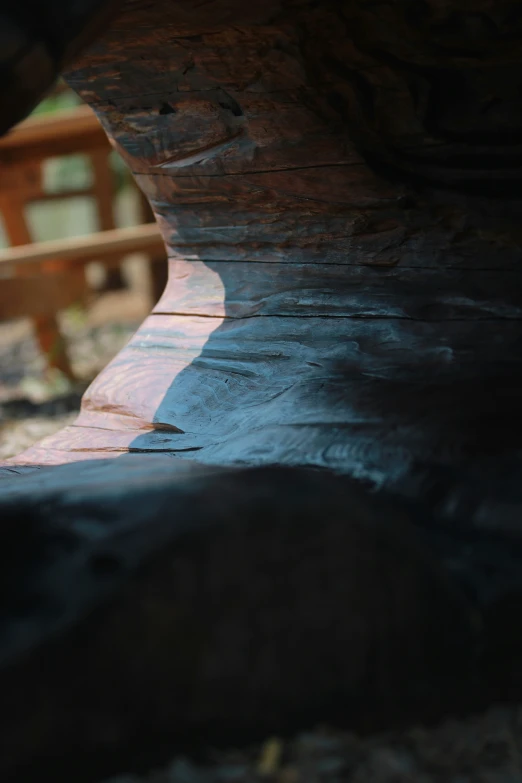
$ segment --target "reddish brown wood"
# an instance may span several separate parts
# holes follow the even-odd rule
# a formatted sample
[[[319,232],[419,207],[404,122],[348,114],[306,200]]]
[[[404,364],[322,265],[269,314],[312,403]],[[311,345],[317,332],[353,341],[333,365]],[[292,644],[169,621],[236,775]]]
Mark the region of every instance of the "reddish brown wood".
[[[56,315],[53,311],[52,313],[45,315],[37,316],[33,318],[33,323],[38,344],[47,363],[50,368],[57,369],[72,381],[76,379],[70,363],[64,338],[61,333]],[[71,301],[71,287],[68,280],[68,289],[67,304],[69,305]],[[40,287],[38,295],[42,296],[42,290]],[[82,295],[84,292],[84,285],[82,288]]]
[[[65,238],[7,248],[0,253],[0,263],[8,268],[14,267],[23,270],[26,266],[30,271],[40,266],[59,269],[73,263],[84,264],[94,259],[108,261],[111,257],[140,252],[156,252],[162,245],[161,235],[155,224],[147,224],[108,231],[104,231],[72,238]]]
[[[406,720],[519,695],[522,641],[513,621],[521,609],[520,486],[521,394],[520,173],[521,115],[518,95],[522,16],[513,0],[397,2],[286,0],[252,1],[128,0],[122,13],[66,75],[93,107],[154,208],[170,257],[169,285],[157,306],[129,344],[89,388],[77,423],[18,457],[3,475],[23,474],[2,492],[10,536],[5,558],[10,601],[5,627],[14,661],[2,671],[15,712],[21,683],[30,682],[31,695],[4,729],[6,766],[22,775],[28,736],[34,755],[60,757],[61,743],[75,742],[74,750],[129,753],[138,732],[157,744],[162,730],[194,739],[280,725],[295,730],[308,706],[312,720],[330,718],[335,694],[350,726],[391,725],[402,710]],[[24,572],[24,546],[35,530],[33,570]],[[27,604],[15,602],[28,574],[37,573]],[[70,673],[81,669],[86,675],[75,691],[71,714]],[[256,469],[266,464],[314,468],[309,472]],[[352,486],[351,477],[365,480],[376,495]],[[408,509],[403,527],[395,503]],[[21,508],[30,529],[18,527]],[[29,655],[18,657],[25,638]]]
[[[90,156],[95,181],[94,186],[98,218],[98,228],[103,231],[110,230],[116,228],[114,216],[115,182],[114,174],[111,168],[109,150],[105,148]],[[116,264],[113,259],[111,266],[106,268],[104,290],[118,290],[125,287],[125,282],[122,273],[121,264]]]
[[[495,419],[494,385],[500,356],[518,373],[518,326],[521,304],[514,216],[518,208],[510,190],[515,168],[489,176],[474,165],[477,146],[457,108],[451,121],[449,98],[432,87],[451,72],[469,104],[482,100],[480,89],[470,92],[479,61],[502,108],[494,108],[481,125],[483,152],[506,161],[502,134],[518,132],[518,117],[499,75],[508,56],[484,29],[491,12],[498,28],[516,34],[507,22],[513,3],[493,7],[485,1],[477,16],[449,17],[445,28],[435,0],[418,18],[404,2],[387,9],[378,19],[365,3],[281,5],[277,2],[240,7],[221,0],[196,8],[190,1],[164,5],[158,0],[152,3],[132,2],[66,78],[93,107],[154,207],[171,259],[169,286],[144,328],[88,392],[74,442],[84,434],[83,449],[141,448],[159,423],[189,431],[190,437],[162,433],[164,447],[177,450],[179,438],[198,450],[198,459],[219,463],[292,462],[334,467],[395,487],[409,485],[428,463],[455,472],[482,418]],[[434,99],[448,121],[463,125],[452,147],[469,146],[471,158],[452,161],[442,125],[436,150],[428,105]],[[437,187],[408,183],[406,162],[399,180],[390,163],[392,138],[394,166],[404,160],[409,143],[430,165]],[[479,385],[473,410],[455,433],[455,405],[463,405],[463,390],[485,376],[492,379],[488,388]],[[503,200],[467,195],[462,166],[469,166],[469,176],[504,190]],[[48,459],[67,459],[67,434],[47,443]],[[115,425],[105,434],[89,427],[107,416]],[[424,95],[429,84],[433,89],[422,106],[414,101],[415,89]],[[493,431],[487,431],[484,454],[495,450]],[[510,425],[499,423],[500,430],[519,426],[512,407]],[[290,408],[299,416],[289,436]],[[436,403],[430,388],[445,388]],[[42,458],[39,449],[18,459]],[[456,45],[471,40],[466,56]],[[451,181],[454,191],[440,191]]]
[[[151,257],[150,267],[151,289],[152,301],[156,304],[164,293],[167,287],[169,269],[167,260],[164,252]],[[140,208],[141,218],[144,223],[157,222],[149,202],[144,193],[140,189]]]
[[[56,315],[59,308],[68,306],[83,295],[85,290],[85,281],[83,275],[59,275],[42,282],[36,278],[19,280],[15,269],[14,276],[3,280],[0,292],[0,312],[2,319],[16,318],[22,316],[31,316],[36,339],[49,367],[58,369],[71,380],[74,376],[65,343],[61,335]],[[0,211],[10,245],[17,247],[31,243],[32,239],[25,210],[30,195],[34,195],[41,187],[41,172],[38,162],[33,161],[19,167],[11,166],[5,171],[6,177],[0,196]],[[8,185],[15,185],[12,189]]]

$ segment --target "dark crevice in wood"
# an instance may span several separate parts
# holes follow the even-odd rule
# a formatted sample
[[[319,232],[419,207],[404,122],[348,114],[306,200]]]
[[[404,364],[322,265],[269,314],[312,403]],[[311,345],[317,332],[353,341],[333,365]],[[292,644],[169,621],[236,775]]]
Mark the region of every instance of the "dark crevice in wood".
[[[176,110],[172,105],[165,101],[161,105],[158,111],[159,115],[163,116],[166,115],[175,114]]]
[[[201,312],[177,312],[163,311],[155,309],[151,316],[166,316],[223,320],[238,321],[263,318],[302,319],[312,320],[314,319],[380,321],[409,321],[417,323],[429,323],[438,324],[460,322],[466,323],[472,321],[479,322],[515,322],[522,321],[522,317],[504,316],[487,316],[437,319],[424,319],[405,316],[373,315],[311,314],[302,313],[296,314],[273,313],[267,314],[256,314],[237,316],[232,316],[228,314],[218,315]]]
[[[407,163],[400,153],[390,148],[386,150],[364,152],[367,163],[384,178],[392,182],[407,183],[414,187],[423,187],[430,186],[443,188],[452,193],[461,193],[476,197],[503,200],[519,200],[522,189],[522,172],[516,174],[513,179],[486,179],[491,172],[477,172],[477,179],[470,179],[460,178],[456,181],[451,181],[450,174],[446,175],[444,169],[428,171],[424,168],[421,161]]]
[[[194,452],[199,451],[204,447],[176,447],[175,445],[171,445],[170,447],[162,449],[154,448],[147,449],[143,447],[130,446],[128,450],[129,453],[151,453],[155,454],[166,453],[166,454],[173,453],[171,454]]]
[[[89,425],[89,429],[95,430],[99,430],[105,432],[112,432],[117,433],[119,430],[113,427],[105,426],[105,427],[98,425],[99,426]],[[68,426],[72,428],[76,428],[81,430],[85,429],[85,425],[77,422],[74,422]],[[126,415],[123,413],[118,413],[117,416]]]
[[[189,245],[190,251],[190,260],[198,261],[202,263],[221,264],[243,264],[247,266],[253,264],[261,264],[271,266],[275,264],[283,264],[289,267],[312,266],[350,268],[357,269],[362,268],[375,271],[376,275],[380,271],[385,272],[396,268],[398,275],[402,271],[415,270],[429,272],[437,271],[441,272],[446,271],[464,272],[471,275],[482,272],[490,272],[501,275],[505,273],[515,274],[517,270],[512,267],[504,267],[458,266],[451,263],[443,267],[439,267],[432,265],[406,265],[402,263],[390,264],[383,264],[375,261],[371,261],[343,262],[322,260],[318,261],[294,261],[281,259],[271,260],[224,258],[192,258],[195,245]],[[176,261],[184,260],[183,245],[172,241],[169,246],[179,248],[179,253],[175,255],[169,255],[167,260]],[[336,239],[356,239],[364,235],[354,233],[344,237],[340,235]],[[206,246],[202,243],[196,247],[204,248]],[[287,246],[287,250],[292,251],[292,246]],[[302,249],[297,244],[295,250]],[[367,236],[376,236],[378,232],[374,234]],[[347,257],[352,253],[347,251]]]
[[[152,92],[140,92],[117,96],[118,106],[124,101],[133,100],[138,106],[142,99],[148,99],[153,97],[176,96],[178,99],[183,97],[183,93],[176,90],[160,90]],[[103,109],[107,106],[114,108],[116,105],[110,97],[97,100],[89,100],[89,105],[96,111],[101,114]],[[263,90],[263,95],[270,96],[279,94],[284,95],[295,92],[295,88],[291,87],[284,89]],[[195,94],[215,93],[217,87],[210,87],[208,88],[203,88],[191,91]],[[74,88],[74,80],[69,80],[70,85]]]
[[[325,168],[358,167],[363,167],[366,165],[361,161],[355,162],[344,162],[324,164],[316,164],[308,166],[274,168],[272,169],[252,170],[246,169],[240,172],[232,172],[216,174],[208,174],[204,172],[196,174],[193,173],[184,175],[176,173],[175,179],[184,178],[190,179],[199,176],[203,178],[217,178],[221,179],[231,177],[243,177],[247,178],[250,175],[279,173],[284,172],[290,173],[295,171],[312,170],[319,170]],[[151,176],[162,176],[173,177],[172,173],[158,171],[155,169],[144,172],[132,171],[134,177],[145,173]],[[162,161],[158,166],[164,166]]]

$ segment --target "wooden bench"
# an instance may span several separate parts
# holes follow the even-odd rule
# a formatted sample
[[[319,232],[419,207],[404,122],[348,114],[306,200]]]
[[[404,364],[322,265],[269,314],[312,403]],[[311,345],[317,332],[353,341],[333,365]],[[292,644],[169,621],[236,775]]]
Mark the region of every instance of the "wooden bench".
[[[79,765],[88,781],[159,763],[162,754],[220,743],[237,746],[269,732],[293,733],[319,722],[368,731],[434,720],[522,697],[522,641],[516,620],[522,607],[521,341],[519,113],[520,16],[514,2],[480,4],[472,14],[454,2],[404,3],[322,2],[130,0],[66,74],[67,81],[92,106],[153,207],[169,256],[169,281],[165,293],[134,337],[88,389],[77,422],[7,463],[0,484],[6,605],[2,639],[0,759],[16,783],[44,771],[77,780]]]

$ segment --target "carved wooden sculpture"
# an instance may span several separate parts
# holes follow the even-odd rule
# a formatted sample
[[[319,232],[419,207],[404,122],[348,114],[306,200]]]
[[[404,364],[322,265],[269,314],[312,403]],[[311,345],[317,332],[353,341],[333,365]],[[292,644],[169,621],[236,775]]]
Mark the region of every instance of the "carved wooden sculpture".
[[[253,736],[257,732],[293,728],[321,718],[366,728],[418,720],[520,694],[520,636],[515,619],[521,606],[521,323],[520,241],[522,12],[513,0],[336,1],[128,0],[65,76],[93,108],[151,202],[169,253],[169,286],[129,345],[89,388],[77,423],[20,456],[3,472],[4,580],[2,759],[7,774],[24,779],[23,759],[67,768],[67,752],[96,760],[85,771],[86,780],[131,758],[134,738],[145,734],[155,755],[166,742]]]

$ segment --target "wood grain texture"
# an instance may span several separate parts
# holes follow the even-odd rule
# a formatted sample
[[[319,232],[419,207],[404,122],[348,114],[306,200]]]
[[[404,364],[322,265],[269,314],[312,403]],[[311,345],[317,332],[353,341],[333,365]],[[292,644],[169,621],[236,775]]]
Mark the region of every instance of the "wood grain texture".
[[[420,321],[435,321],[487,319],[520,319],[522,315],[522,281],[518,271],[445,270],[410,268],[401,265],[395,269],[329,264],[272,264],[268,271],[265,264],[253,262],[199,261],[172,260],[170,264],[170,285],[152,312],[237,318],[256,316],[378,318],[407,318]]]
[[[36,544],[38,584],[44,594],[66,596],[50,622],[45,605],[31,609],[32,648],[25,661],[5,670],[13,702],[20,682],[30,682],[34,724],[22,705],[4,732],[6,765],[23,779],[22,755],[31,736],[32,758],[59,755],[63,741],[88,757],[93,748],[127,751],[137,733],[225,731],[281,723],[294,728],[308,707],[314,720],[323,715],[318,698],[337,691],[347,724],[360,727],[393,724],[414,683],[421,682],[426,705],[451,710],[519,693],[521,640],[512,619],[521,611],[520,547],[522,415],[519,144],[520,106],[513,97],[519,83],[521,19],[513,2],[399,2],[272,0],[268,2],[133,0],[66,76],[93,108],[152,205],[170,257],[169,284],[154,313],[87,391],[77,423],[11,461],[5,510],[22,509],[51,535],[51,550]],[[98,545],[120,563],[102,588],[87,566]],[[73,699],[82,717],[68,709],[70,664],[87,672]],[[66,552],[53,549],[52,532],[62,533],[73,518],[75,546]],[[68,595],[59,580],[78,564],[78,595]],[[12,641],[24,610],[13,607],[8,629]],[[65,605],[78,611],[77,623],[64,628]],[[450,664],[441,678],[431,655]],[[177,538],[181,525],[192,529],[190,541]],[[54,647],[49,640],[54,621],[61,627]],[[200,464],[177,480],[177,467]],[[126,475],[129,460],[141,468]],[[121,709],[130,692],[132,710]]]
[[[500,30],[511,10],[509,1],[494,7],[484,0],[477,23],[462,10],[458,23],[431,1],[417,20],[403,3],[385,5],[382,20],[363,1],[252,4],[248,9],[220,0],[197,7],[189,0],[174,4],[132,1],[66,77],[94,109],[152,204],[171,259],[169,285],[150,319],[87,393],[78,425],[18,458],[54,461],[119,450],[197,449],[202,462],[256,464],[272,461],[328,466],[393,486],[421,461],[458,475],[464,458],[474,460],[469,438],[482,419],[505,421],[492,396],[493,380],[472,394],[477,379],[507,378],[509,363],[518,378],[520,298],[518,202],[508,188],[502,198],[459,193],[460,186],[444,191],[448,159],[437,158],[444,142],[434,140],[429,112],[412,102],[411,68],[421,81],[436,79],[430,68],[465,79],[465,96],[484,146],[498,142],[511,122],[515,134],[519,117],[498,76],[511,56],[483,30],[484,14],[493,13]],[[371,140],[379,133],[383,152],[393,137],[396,150],[411,148],[441,169],[436,188],[393,178],[370,154],[357,129],[372,119]],[[479,58],[484,58],[484,78],[497,102],[488,118],[480,121],[470,108],[480,93],[467,91]],[[475,41],[466,58],[456,51],[454,36]],[[484,441],[494,450],[493,424]],[[499,434],[499,453],[512,453]],[[457,143],[474,146],[468,131]],[[467,123],[455,105],[454,123]],[[451,105],[439,94],[439,104],[448,113]]]
[[[303,464],[343,471],[410,496],[440,484],[441,514],[460,515],[459,502],[452,508],[448,498],[474,492],[477,518],[482,504],[500,503],[502,492],[512,493],[517,483],[514,476],[508,480],[509,491],[501,479],[502,471],[515,470],[522,423],[518,407],[521,379],[519,323],[507,320],[478,322],[468,321],[418,322],[401,319],[366,320],[341,318],[305,318],[219,319],[206,317],[153,315],[114,361],[103,371],[84,397],[82,412],[75,426],[45,440],[42,445],[23,454],[15,461],[53,463],[130,452],[170,453],[213,464]],[[481,366],[477,368],[475,354],[469,343],[480,334]],[[501,512],[514,521],[519,509],[517,503]],[[488,476],[492,484],[482,497],[479,491]]]

